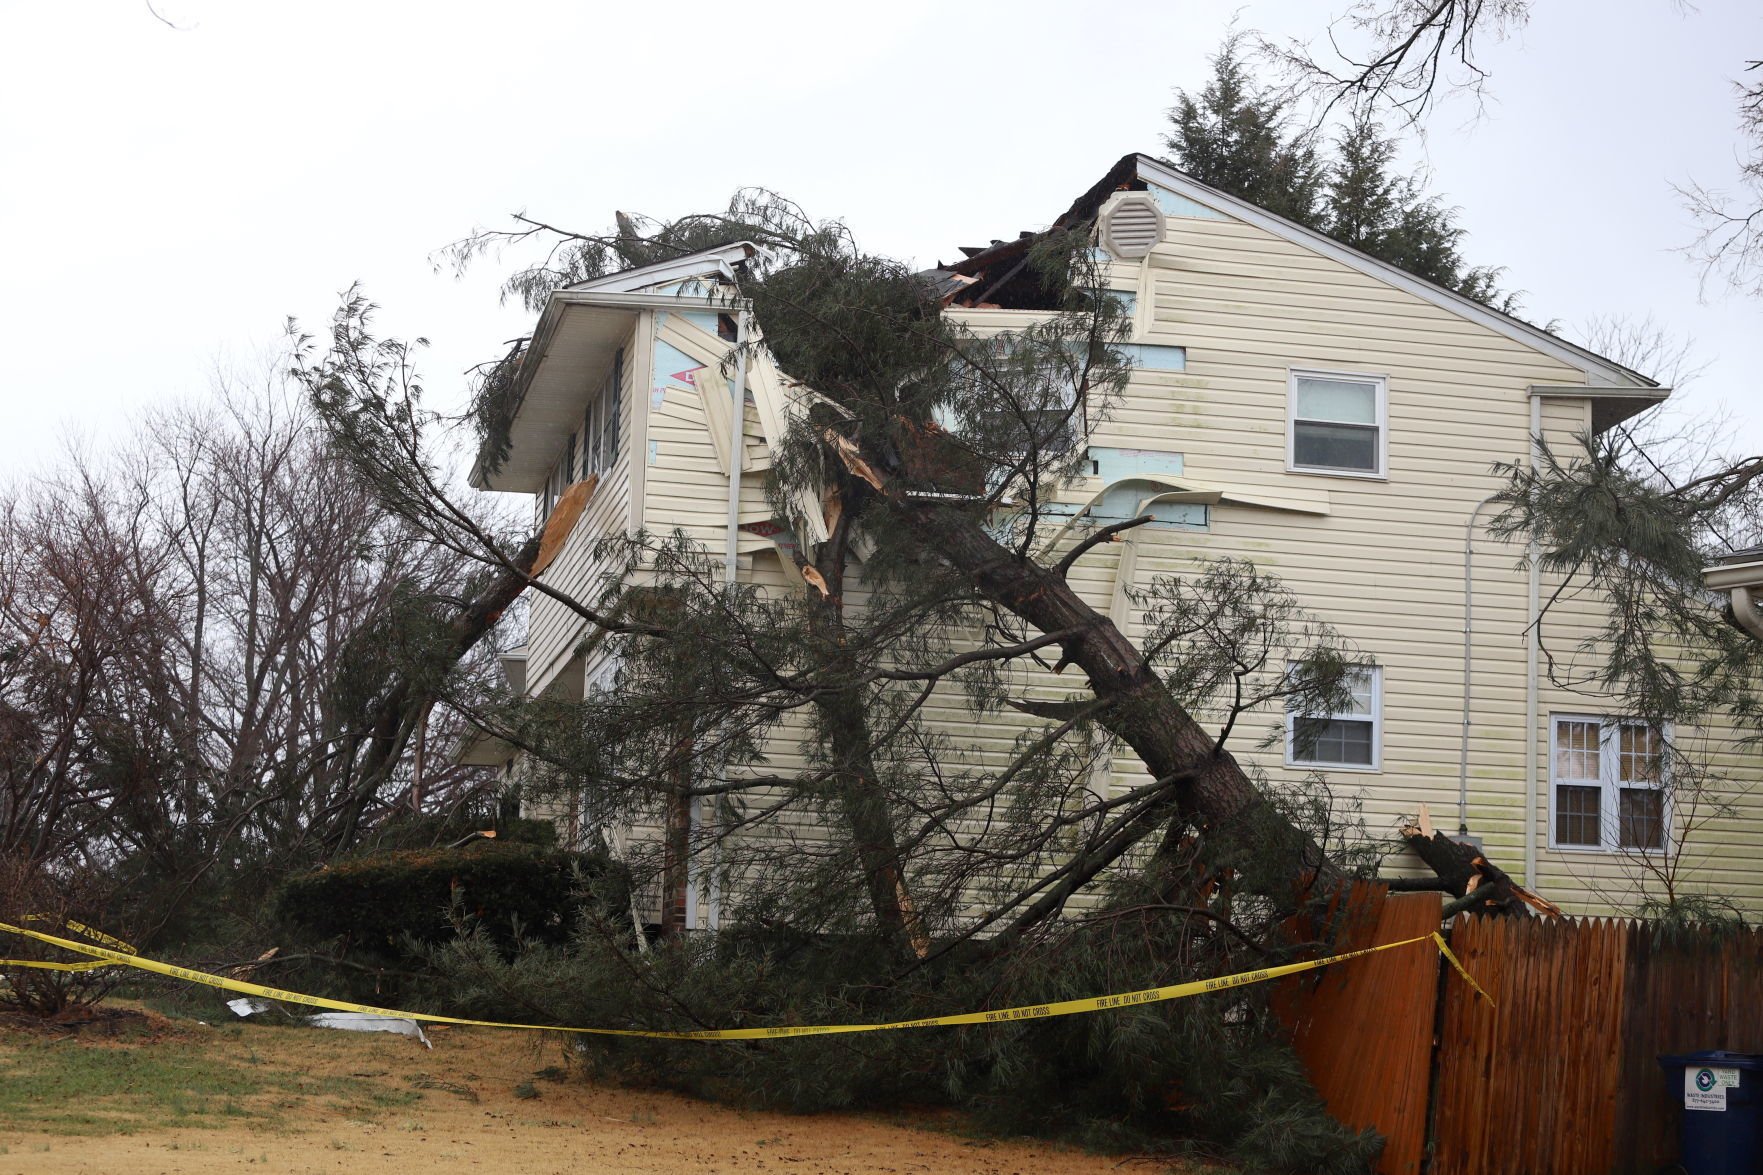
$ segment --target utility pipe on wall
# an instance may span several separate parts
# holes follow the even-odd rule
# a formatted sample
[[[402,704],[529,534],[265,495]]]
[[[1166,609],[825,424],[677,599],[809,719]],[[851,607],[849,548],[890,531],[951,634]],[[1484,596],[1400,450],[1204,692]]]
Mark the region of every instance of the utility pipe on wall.
[[[733,585],[737,579],[738,558],[739,508],[743,457],[747,362],[747,344],[751,308],[743,306],[737,319],[736,343],[736,374],[731,386],[731,420],[729,442],[729,484],[727,508],[727,537],[725,561],[726,582]]]
[[[1496,499],[1491,495],[1475,505],[1466,525],[1464,551],[1463,687],[1459,779],[1459,836],[1467,836],[1468,771],[1471,718],[1473,615],[1473,541],[1478,518],[1481,511]]]
[[[1540,550],[1533,537],[1527,548],[1528,591],[1526,659],[1525,768],[1524,838],[1524,885],[1536,893],[1537,841],[1538,729],[1540,622]],[[1535,469],[1540,461],[1542,441],[1542,399],[1533,395],[1531,399],[1530,448],[1531,469]]]

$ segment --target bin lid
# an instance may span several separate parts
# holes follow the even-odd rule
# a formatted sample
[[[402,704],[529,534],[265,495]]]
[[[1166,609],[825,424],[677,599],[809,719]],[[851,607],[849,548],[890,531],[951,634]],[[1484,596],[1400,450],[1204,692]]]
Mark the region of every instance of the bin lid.
[[[1763,1071],[1763,1054],[1759,1054],[1722,1050],[1711,1050],[1679,1055],[1661,1055],[1657,1058],[1662,1067],[1669,1069],[1708,1066],[1745,1069],[1752,1071]]]

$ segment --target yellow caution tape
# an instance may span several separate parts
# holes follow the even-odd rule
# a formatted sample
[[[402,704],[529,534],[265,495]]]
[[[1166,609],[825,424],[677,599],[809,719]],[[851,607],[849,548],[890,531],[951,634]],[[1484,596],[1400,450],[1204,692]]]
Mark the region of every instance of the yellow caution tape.
[[[62,925],[83,937],[130,955],[138,954],[137,949],[132,945],[71,919],[61,919]],[[37,922],[58,920],[46,915],[28,916],[23,920]]]
[[[31,960],[0,959],[0,969],[13,968],[39,969],[63,972],[82,972],[107,968],[117,964],[102,959],[78,963],[67,963]],[[70,919],[56,919],[47,915],[24,915],[21,920],[31,922],[60,921],[66,928],[96,942],[106,944],[130,955],[139,953],[134,946]]]
[[[79,953],[188,981],[249,995],[333,1010],[410,1019],[428,1023],[669,1040],[748,1040],[1036,1020],[1168,1001],[1262,982],[1393,949],[1431,941],[1484,999],[1494,1002],[1464,970],[1438,932],[1319,959],[1276,966],[1255,971],[1120,994],[880,1024],[852,1024],[674,1031],[560,1026],[487,1021],[383,1008],[288,991],[181,967],[2,923],[0,929]]]
[[[12,968],[39,969],[66,972],[81,972],[113,967],[117,965],[103,960],[80,963],[63,963],[33,960],[0,959],[0,970]]]

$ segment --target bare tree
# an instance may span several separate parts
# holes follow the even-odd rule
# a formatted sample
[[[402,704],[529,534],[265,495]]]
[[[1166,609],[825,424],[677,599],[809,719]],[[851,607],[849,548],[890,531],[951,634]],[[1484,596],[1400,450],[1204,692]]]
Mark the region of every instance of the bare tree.
[[[1534,10],[1533,0],[1354,0],[1328,27],[1328,51],[1319,53],[1307,39],[1295,38],[1283,43],[1262,39],[1262,53],[1286,73],[1289,97],[1315,98],[1324,117],[1339,103],[1370,111],[1391,110],[1411,126],[1425,123],[1441,97],[1458,93],[1472,99],[1479,111],[1492,79],[1482,50],[1488,41],[1501,41],[1526,26]],[[1673,185],[1700,230],[1683,251],[1703,267],[1704,278],[1719,274],[1735,291],[1763,297],[1763,81],[1735,81],[1738,174],[1736,191],[1692,179]],[[1763,62],[1747,60],[1743,72],[1755,76]]]
[[[0,853],[45,863],[83,861],[136,878],[166,918],[212,871],[323,859],[352,847],[401,803],[439,811],[483,794],[491,779],[428,754],[417,798],[411,740],[432,721],[429,741],[444,745],[460,721],[406,670],[473,605],[460,561],[444,549],[415,542],[311,427],[309,409],[272,374],[257,388],[227,379],[210,399],[151,414],[115,455],[76,454],[61,471],[25,485],[0,507],[0,720],[7,730],[0,770]],[[475,638],[450,652],[450,674],[467,677],[488,670],[486,658],[468,655]]]

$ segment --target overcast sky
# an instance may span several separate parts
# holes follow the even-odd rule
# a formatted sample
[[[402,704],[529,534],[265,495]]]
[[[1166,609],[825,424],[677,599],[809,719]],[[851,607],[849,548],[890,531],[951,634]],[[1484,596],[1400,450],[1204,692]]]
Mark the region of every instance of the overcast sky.
[[[1204,84],[1206,60],[1232,18],[1278,36],[1313,36],[1341,0],[1115,3],[1104,10],[1068,3],[715,4],[609,5],[513,0],[498,3],[155,0],[171,29],[140,0],[0,1],[0,336],[1,466],[16,474],[47,458],[69,432],[102,442],[149,405],[204,394],[219,369],[255,370],[289,315],[320,329],[342,289],[358,279],[382,307],[386,332],[428,337],[431,402],[456,407],[464,370],[528,328],[526,313],[496,304],[501,267],[487,263],[461,281],[431,268],[429,253],[479,224],[501,225],[511,210],[597,230],[617,208],[666,216],[720,205],[736,186],[761,183],[853,226],[866,246],[929,264],[966,245],[1044,225],[1126,151],[1158,153],[1173,87]],[[1694,340],[1708,370],[1682,397],[1695,413],[1725,411],[1747,447],[1763,451],[1763,301],[1699,289],[1700,272],[1674,250],[1694,235],[1670,182],[1730,183],[1736,171],[1732,78],[1763,49],[1763,7],[1754,0],[1706,0],[1689,13],[1667,0],[1541,0],[1529,29],[1487,53],[1496,99],[1478,122],[1465,106],[1447,107],[1414,157],[1463,215],[1471,260],[1505,265],[1531,319],[1574,326],[1600,314],[1648,315]]]

